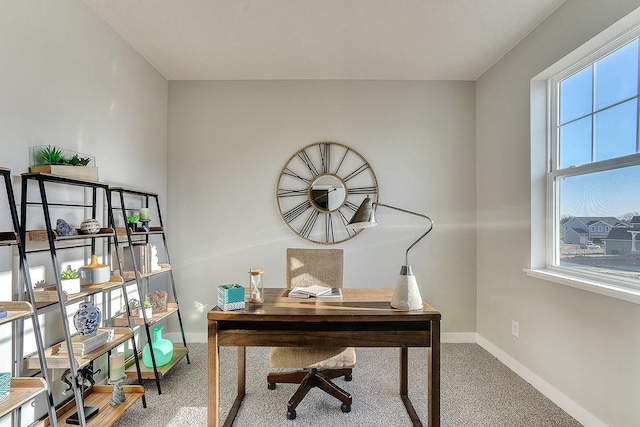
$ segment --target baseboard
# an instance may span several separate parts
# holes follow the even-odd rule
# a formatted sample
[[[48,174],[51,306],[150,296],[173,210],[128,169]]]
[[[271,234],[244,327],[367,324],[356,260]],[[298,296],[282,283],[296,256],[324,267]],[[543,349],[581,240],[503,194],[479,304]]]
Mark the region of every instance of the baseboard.
[[[606,427],[607,425],[595,416],[550,384],[527,368],[519,362],[479,334],[477,334],[477,343],[526,381],[579,422],[586,427]]]

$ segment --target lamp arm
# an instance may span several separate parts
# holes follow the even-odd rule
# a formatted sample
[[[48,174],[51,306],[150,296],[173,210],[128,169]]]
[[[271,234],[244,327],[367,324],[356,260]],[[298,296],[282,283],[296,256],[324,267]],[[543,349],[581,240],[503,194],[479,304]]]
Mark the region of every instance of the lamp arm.
[[[373,202],[371,206],[376,205],[388,208],[399,211],[405,213],[421,217],[427,219],[430,223],[428,230],[423,234],[414,242],[410,245],[406,251],[405,256],[405,265],[409,265],[408,260],[408,254],[411,249],[432,230],[434,224],[430,217],[426,216],[426,215],[414,212],[400,208],[392,206],[377,202]]]

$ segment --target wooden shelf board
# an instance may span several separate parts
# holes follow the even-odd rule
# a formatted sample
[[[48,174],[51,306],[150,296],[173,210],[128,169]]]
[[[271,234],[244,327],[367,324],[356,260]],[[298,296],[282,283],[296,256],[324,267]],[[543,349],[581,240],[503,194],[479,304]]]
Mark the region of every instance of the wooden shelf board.
[[[121,286],[124,281],[121,276],[111,276],[110,281],[101,284],[83,285],[80,287],[84,290],[78,293],[70,294],[63,292],[65,302],[67,302],[83,298],[90,295],[98,293],[102,291]],[[58,294],[55,286],[49,286],[45,288],[34,289],[34,298],[36,302],[58,302]]]
[[[114,236],[114,229],[106,227],[108,228],[101,228],[99,232],[94,234],[85,234],[80,231],[80,229],[76,229],[76,234],[69,236],[58,236],[54,230],[54,239],[58,241],[84,239],[95,238],[110,237]],[[47,241],[48,239],[47,230],[32,230],[27,232],[29,237],[29,241]]]
[[[152,234],[160,234],[164,232],[163,227],[157,226],[151,226],[149,232],[143,232],[137,231],[131,232],[132,237],[133,236],[142,236]],[[127,232],[125,227],[117,227],[116,231],[118,235],[127,235]]]
[[[29,316],[33,310],[31,304],[25,301],[15,301],[1,302],[0,300],[0,304],[7,312],[7,316],[3,318],[0,318],[0,324],[6,323],[22,318]]]
[[[82,356],[78,354],[73,354],[78,368],[79,369],[87,365],[92,361],[110,350],[125,342],[133,336],[132,329],[119,327],[120,328],[100,328],[103,329],[114,329],[114,336],[109,342]],[[65,369],[70,367],[70,361],[67,353],[59,353],[58,350],[64,345],[66,349],[66,343],[62,342],[45,349],[45,355],[47,362],[48,369]],[[27,358],[27,369],[40,369],[39,357],[36,354]]]
[[[174,347],[174,350],[172,360],[167,364],[157,368],[159,377],[161,380],[167,372],[188,354],[188,349],[184,347]],[[153,368],[146,367],[142,361],[142,357],[139,356],[140,361],[141,379],[155,379],[155,374]],[[138,378],[135,363],[132,359],[128,364],[128,366],[125,372],[128,378],[136,379]]]
[[[11,385],[9,397],[0,403],[0,417],[8,413],[24,404],[41,392],[45,390],[45,382],[43,378],[30,378],[32,377],[22,378],[17,377],[11,379]]]
[[[16,233],[12,232],[0,232],[0,246],[12,245],[17,243],[18,241],[18,237]]]
[[[144,387],[139,385],[123,385],[126,400],[121,404],[114,407],[110,405],[110,400],[112,392],[113,386],[105,385],[96,385],[86,392],[84,402],[84,406],[91,406],[99,408],[98,414],[85,422],[88,427],[106,427],[111,426],[136,402],[144,395]],[[66,419],[77,411],[75,400],[72,400],[57,411],[58,426],[76,426],[66,422]],[[37,425],[40,427],[48,427],[50,423],[48,418]]]
[[[167,317],[172,314],[178,310],[178,305],[175,303],[167,303],[167,311],[161,312],[153,312],[152,318],[148,321],[147,325],[152,325]],[[127,327],[129,326],[127,317],[126,313],[119,316],[112,318],[113,324],[115,326],[122,326]],[[132,318],[134,326],[143,325],[144,323],[144,319],[138,316],[133,316]]]
[[[156,270],[151,273],[143,274],[139,273],[139,277],[144,278],[164,273],[171,270],[171,266],[168,264],[158,263],[161,268],[160,270]],[[130,280],[135,279],[135,272],[133,271],[125,271],[124,274],[125,279]]]

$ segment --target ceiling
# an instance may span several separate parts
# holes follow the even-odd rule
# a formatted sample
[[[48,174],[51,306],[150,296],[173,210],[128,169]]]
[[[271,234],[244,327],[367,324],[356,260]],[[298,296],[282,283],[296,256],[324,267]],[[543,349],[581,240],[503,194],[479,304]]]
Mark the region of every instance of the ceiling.
[[[396,80],[476,80],[557,8],[565,0],[83,0],[168,80],[254,80],[277,79],[373,79]]]

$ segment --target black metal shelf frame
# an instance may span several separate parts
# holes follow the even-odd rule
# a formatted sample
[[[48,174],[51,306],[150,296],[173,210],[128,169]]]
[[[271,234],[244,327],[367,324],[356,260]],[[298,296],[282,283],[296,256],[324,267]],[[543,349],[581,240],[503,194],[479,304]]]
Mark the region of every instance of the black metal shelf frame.
[[[45,390],[48,406],[48,412],[51,426],[56,427],[57,423],[51,386],[47,364],[44,354],[45,347],[41,331],[40,324],[31,281],[24,243],[24,238],[21,237],[24,231],[19,220],[11,178],[10,168],[0,168],[0,172],[3,177],[5,185],[6,193],[15,239],[13,243],[17,247],[20,264],[20,271],[21,279],[30,302],[33,308],[29,316],[31,318],[37,350],[40,360],[41,373],[45,383]],[[23,364],[17,362],[22,359],[22,341],[18,340],[20,344],[15,347],[14,364],[13,371],[19,375],[23,372]],[[21,334],[22,324],[22,320],[18,320],[14,333]]]
[[[53,228],[50,207],[70,207],[91,209],[91,218],[97,218],[98,192],[101,191],[104,195],[108,227],[115,229],[115,223],[111,206],[111,195],[108,184],[95,181],[89,181],[61,176],[42,173],[27,173],[22,175],[22,188],[21,221],[23,225],[20,231],[20,240],[26,241],[27,206],[41,206],[45,222],[52,267],[57,286],[58,302],[56,303],[60,309],[69,361],[76,407],[81,427],[86,427],[85,409],[83,402],[82,378],[78,375],[78,367],[74,358],[67,310],[60,279],[60,269],[58,260],[57,251],[85,247],[90,247],[92,256],[96,253],[96,242],[100,239],[107,239],[107,257],[111,258],[112,239],[116,250],[118,246],[117,233],[108,233],[103,235],[89,236],[84,235],[76,237],[80,240],[90,239],[90,244],[85,243],[76,245],[58,246],[58,243],[74,241],[71,239],[57,240]],[[91,203],[50,203],[48,199],[47,188],[48,183],[60,184],[91,190]],[[35,181],[38,187],[40,198],[38,202],[30,201],[28,195],[30,181]],[[101,291],[107,293],[115,289],[121,289],[127,312],[130,316],[125,281],[118,287]],[[140,365],[136,360],[138,384],[142,385]],[[137,354],[136,341],[133,333],[131,339],[133,353]],[[120,275],[124,275],[121,269],[122,264],[116,251]],[[143,407],[146,408],[146,395],[142,394]],[[100,291],[86,296],[92,299]],[[129,328],[133,331],[133,325],[129,320]],[[107,318],[105,309],[103,315]],[[79,298],[76,302],[83,300]],[[33,252],[42,252],[37,250]]]
[[[110,191],[117,194],[120,202],[120,206],[111,206],[115,210],[120,209],[124,218],[127,218],[126,210],[132,210],[127,208],[125,199],[127,196],[140,198],[141,207],[149,208],[149,202],[152,197],[155,201],[155,206],[161,231],[139,232],[133,232],[130,227],[125,226],[128,244],[131,247],[133,243],[143,241],[149,243],[149,237],[155,235],[161,235],[164,248],[164,253],[167,259],[167,263],[171,266],[171,263],[158,194],[138,189],[134,189],[122,187],[112,187]],[[185,336],[178,298],[172,268],[162,274],[168,274],[173,299],[179,308],[176,311],[183,344],[184,348],[187,348],[186,356],[187,364],[190,364],[189,354]],[[147,277],[142,277],[139,271],[135,257],[132,255],[132,263],[134,270],[135,280],[140,298],[142,298],[142,281],[150,279]],[[161,375],[156,364],[153,348],[150,344],[150,353],[158,394],[162,394],[160,382]],[[148,342],[151,343],[152,339],[149,326],[149,321],[143,309],[144,327]],[[133,250],[129,252],[133,255]]]

